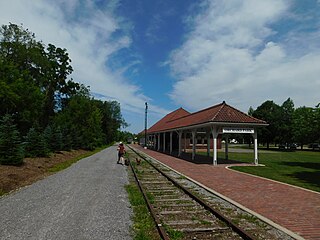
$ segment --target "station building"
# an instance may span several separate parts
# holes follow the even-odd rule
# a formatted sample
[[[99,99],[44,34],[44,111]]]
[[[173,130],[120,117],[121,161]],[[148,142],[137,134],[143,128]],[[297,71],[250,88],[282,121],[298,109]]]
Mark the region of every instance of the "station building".
[[[224,101],[221,103],[194,113],[191,113],[182,108],[180,108],[168,114],[161,119],[148,129],[146,134],[147,138],[148,148],[158,151],[170,154],[176,153],[178,157],[189,148],[191,147],[192,160],[195,160],[197,148],[205,148],[207,151],[207,156],[209,156],[210,151],[213,151],[212,165],[217,165],[217,149],[221,148],[221,143],[222,135],[226,134],[227,137],[233,134],[252,134],[254,141],[254,158],[253,160],[256,165],[258,164],[258,151],[257,128],[264,127],[268,125],[265,121],[252,117],[229,105]],[[226,156],[228,156],[228,138],[225,146]],[[141,134],[145,134],[144,130]]]

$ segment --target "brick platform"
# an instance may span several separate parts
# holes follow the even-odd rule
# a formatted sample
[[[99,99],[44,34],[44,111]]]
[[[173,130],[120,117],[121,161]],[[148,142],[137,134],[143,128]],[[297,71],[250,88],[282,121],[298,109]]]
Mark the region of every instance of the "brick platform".
[[[132,145],[132,146],[167,165],[172,168],[230,199],[296,234],[306,239],[320,239],[320,194],[311,191],[305,190],[277,182],[244,174],[227,169],[225,165],[221,165],[215,166],[207,164],[197,164],[154,151],[142,148],[138,145]]]

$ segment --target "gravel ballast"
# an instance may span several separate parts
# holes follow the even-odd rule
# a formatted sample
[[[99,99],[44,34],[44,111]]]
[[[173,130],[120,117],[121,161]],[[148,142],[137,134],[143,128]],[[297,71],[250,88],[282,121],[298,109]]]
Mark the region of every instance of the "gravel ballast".
[[[126,167],[116,163],[117,157],[116,146],[112,146],[96,154],[81,160],[67,169],[35,183],[16,192],[7,196],[0,198],[0,239],[47,239],[84,239],[88,240],[95,239],[111,239],[115,240],[119,239],[131,239],[130,230],[132,212],[124,186],[128,183],[128,179]]]

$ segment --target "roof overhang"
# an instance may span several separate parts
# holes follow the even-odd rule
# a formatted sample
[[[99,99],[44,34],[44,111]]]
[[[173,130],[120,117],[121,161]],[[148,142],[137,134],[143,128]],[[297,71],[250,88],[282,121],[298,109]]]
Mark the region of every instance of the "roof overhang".
[[[269,125],[270,124],[264,123],[242,123],[224,122],[207,122],[205,123],[189,125],[184,127],[173,128],[150,133],[151,134],[168,132],[177,131],[182,131],[194,129],[205,128],[221,127],[237,127],[235,126],[242,127],[251,127],[255,128],[260,127],[265,127]]]

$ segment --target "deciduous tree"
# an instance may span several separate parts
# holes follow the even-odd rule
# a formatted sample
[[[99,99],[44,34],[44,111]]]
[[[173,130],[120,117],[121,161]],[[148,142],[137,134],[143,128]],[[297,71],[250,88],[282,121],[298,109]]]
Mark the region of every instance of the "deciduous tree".
[[[258,135],[259,133],[259,139],[263,142],[267,144],[267,148],[269,148],[269,143],[274,142],[277,138],[279,131],[279,124],[281,112],[281,107],[273,102],[273,101],[269,100],[263,103],[254,111],[252,115],[257,118],[260,119],[264,120],[270,125],[266,127],[259,130]]]

